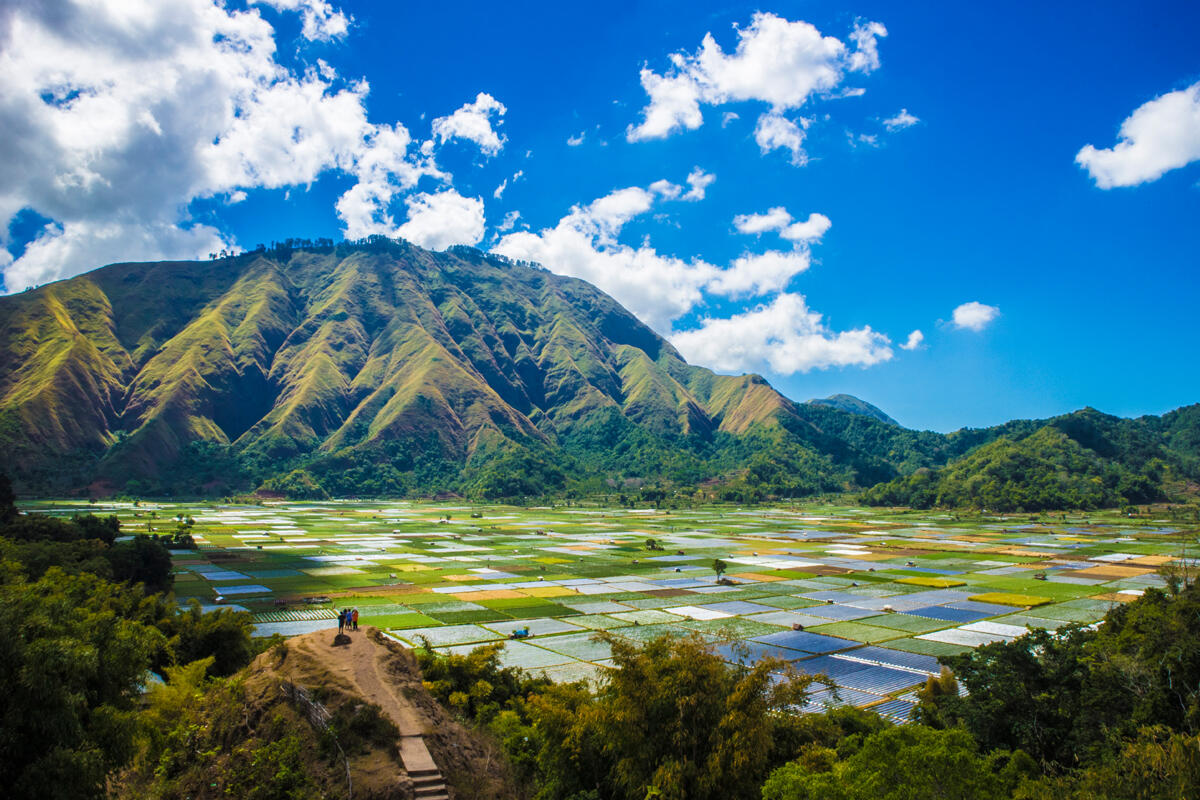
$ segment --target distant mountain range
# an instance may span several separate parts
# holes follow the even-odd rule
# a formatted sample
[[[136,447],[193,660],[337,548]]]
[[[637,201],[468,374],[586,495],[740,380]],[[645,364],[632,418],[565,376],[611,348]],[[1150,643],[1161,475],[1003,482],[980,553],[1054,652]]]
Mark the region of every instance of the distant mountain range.
[[[608,492],[658,501],[681,493],[738,500],[804,496],[897,482],[866,497],[882,503],[910,499],[906,482],[919,473],[926,501],[930,484],[955,478],[946,465],[989,443],[1031,441],[1039,458],[1063,443],[1030,439],[1045,424],[1028,421],[946,435],[904,429],[879,409],[847,394],[795,404],[757,375],[722,376],[686,363],[669,343],[592,285],[464,247],[437,253],[380,237],[360,243],[284,245],[214,261],[116,264],[0,300],[0,447],[18,490],[28,494],[107,492],[220,495],[257,489],[288,496],[457,494],[488,498]],[[1103,492],[1080,495],[1082,503],[1143,502],[1190,490],[1197,480],[1198,405],[1162,417],[1128,421],[1086,410],[1047,423],[1086,454],[1081,467],[1113,485]],[[971,495],[933,492],[931,502]],[[1057,471],[1064,454],[1055,450],[1048,463]]]

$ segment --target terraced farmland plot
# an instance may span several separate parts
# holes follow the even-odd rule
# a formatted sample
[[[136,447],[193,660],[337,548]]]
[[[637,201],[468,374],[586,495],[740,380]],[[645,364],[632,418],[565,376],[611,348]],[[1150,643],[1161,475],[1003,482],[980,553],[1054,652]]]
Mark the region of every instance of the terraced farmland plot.
[[[1129,602],[1145,589],[1163,584],[1155,570],[1171,561],[1198,532],[1162,522],[1132,524],[1117,516],[953,519],[946,515],[825,507],[691,510],[475,507],[399,502],[268,503],[261,506],[151,503],[86,504],[46,501],[27,505],[32,510],[67,515],[83,511],[118,514],[125,534],[174,532],[190,516],[198,549],[174,552],[177,596],[211,608],[221,601],[253,612],[260,635],[293,635],[336,626],[336,609],[359,608],[361,626],[378,626],[402,642],[455,654],[488,644],[502,647],[502,663],[563,680],[596,679],[611,665],[611,648],[597,633],[639,643],[661,635],[698,636],[731,664],[770,658],[801,673],[829,675],[837,689],[816,691],[807,705],[846,704],[877,706],[899,720],[912,705],[900,697],[938,670],[936,658],[1020,635],[1025,629],[1096,623],[1116,603]],[[711,567],[715,558],[728,565],[721,582]]]

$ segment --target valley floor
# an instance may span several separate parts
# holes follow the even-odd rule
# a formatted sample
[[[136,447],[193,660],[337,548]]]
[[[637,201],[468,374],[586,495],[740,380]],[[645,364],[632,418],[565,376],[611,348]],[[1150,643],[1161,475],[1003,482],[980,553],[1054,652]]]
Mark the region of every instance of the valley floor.
[[[22,507],[60,515],[83,511],[120,516],[124,534],[172,532],[190,517],[197,549],[173,551],[176,596],[245,608],[255,614],[258,635],[298,635],[337,627],[335,609],[358,607],[361,627],[373,625],[403,644],[461,653],[488,642],[505,642],[502,663],[563,681],[594,678],[611,665],[609,645],[592,638],[599,629],[642,643],[665,633],[701,636],[730,662],[776,655],[802,673],[829,675],[838,687],[810,695],[810,710],[829,704],[868,706],[897,721],[908,720],[915,688],[940,669],[935,659],[1037,629],[1099,621],[1114,604],[1132,601],[1148,587],[1161,585],[1160,566],[1192,558],[1197,529],[1163,520],[1129,520],[1114,514],[972,517],[832,507],[718,508],[667,511],[575,507],[535,508],[354,501],[233,505],[40,501]],[[712,567],[716,558],[728,564],[722,583]],[[508,639],[519,628],[529,631],[528,638]]]

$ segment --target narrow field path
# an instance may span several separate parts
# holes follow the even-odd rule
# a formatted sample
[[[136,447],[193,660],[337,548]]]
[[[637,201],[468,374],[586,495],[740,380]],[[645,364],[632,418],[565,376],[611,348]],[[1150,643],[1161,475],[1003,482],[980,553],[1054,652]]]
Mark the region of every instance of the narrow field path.
[[[304,637],[297,644],[331,671],[349,682],[357,693],[366,700],[379,706],[400,731],[399,751],[406,770],[413,781],[417,800],[449,800],[444,780],[424,741],[425,730],[422,719],[410,702],[388,681],[383,659],[388,650],[371,641],[375,628],[364,628],[348,634],[351,643],[334,646],[332,631]]]

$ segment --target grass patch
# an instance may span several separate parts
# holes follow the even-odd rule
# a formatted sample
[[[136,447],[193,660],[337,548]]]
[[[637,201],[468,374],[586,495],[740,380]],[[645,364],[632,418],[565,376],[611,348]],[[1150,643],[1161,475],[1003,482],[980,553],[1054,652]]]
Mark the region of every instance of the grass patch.
[[[894,581],[897,583],[932,588],[947,588],[965,585],[966,581],[954,578],[938,577],[915,577],[909,577],[899,578]]]
[[[1040,596],[998,592],[989,592],[970,596],[970,600],[979,602],[1020,607],[1035,607],[1053,602],[1052,598]]]
[[[957,655],[967,652],[973,649],[965,646],[928,640],[909,638],[889,641],[887,645],[889,648],[936,657]]]
[[[438,620],[420,613],[411,613],[407,614],[394,614],[375,617],[371,616],[360,615],[360,626],[371,625],[384,629],[395,630],[420,627],[432,627],[438,625]]]
[[[545,604],[534,606],[523,606],[507,608],[503,611],[509,616],[516,619],[527,619],[545,617],[561,617],[579,615],[577,611],[558,605]]]
[[[877,643],[904,636],[905,632],[897,630],[873,626],[856,622],[836,622],[830,624],[810,627],[805,629],[815,633],[824,634],[866,643]]]
[[[445,612],[430,612],[429,616],[441,623],[448,624],[459,624],[502,620],[512,618],[508,614],[490,609],[478,610],[453,611]]]

